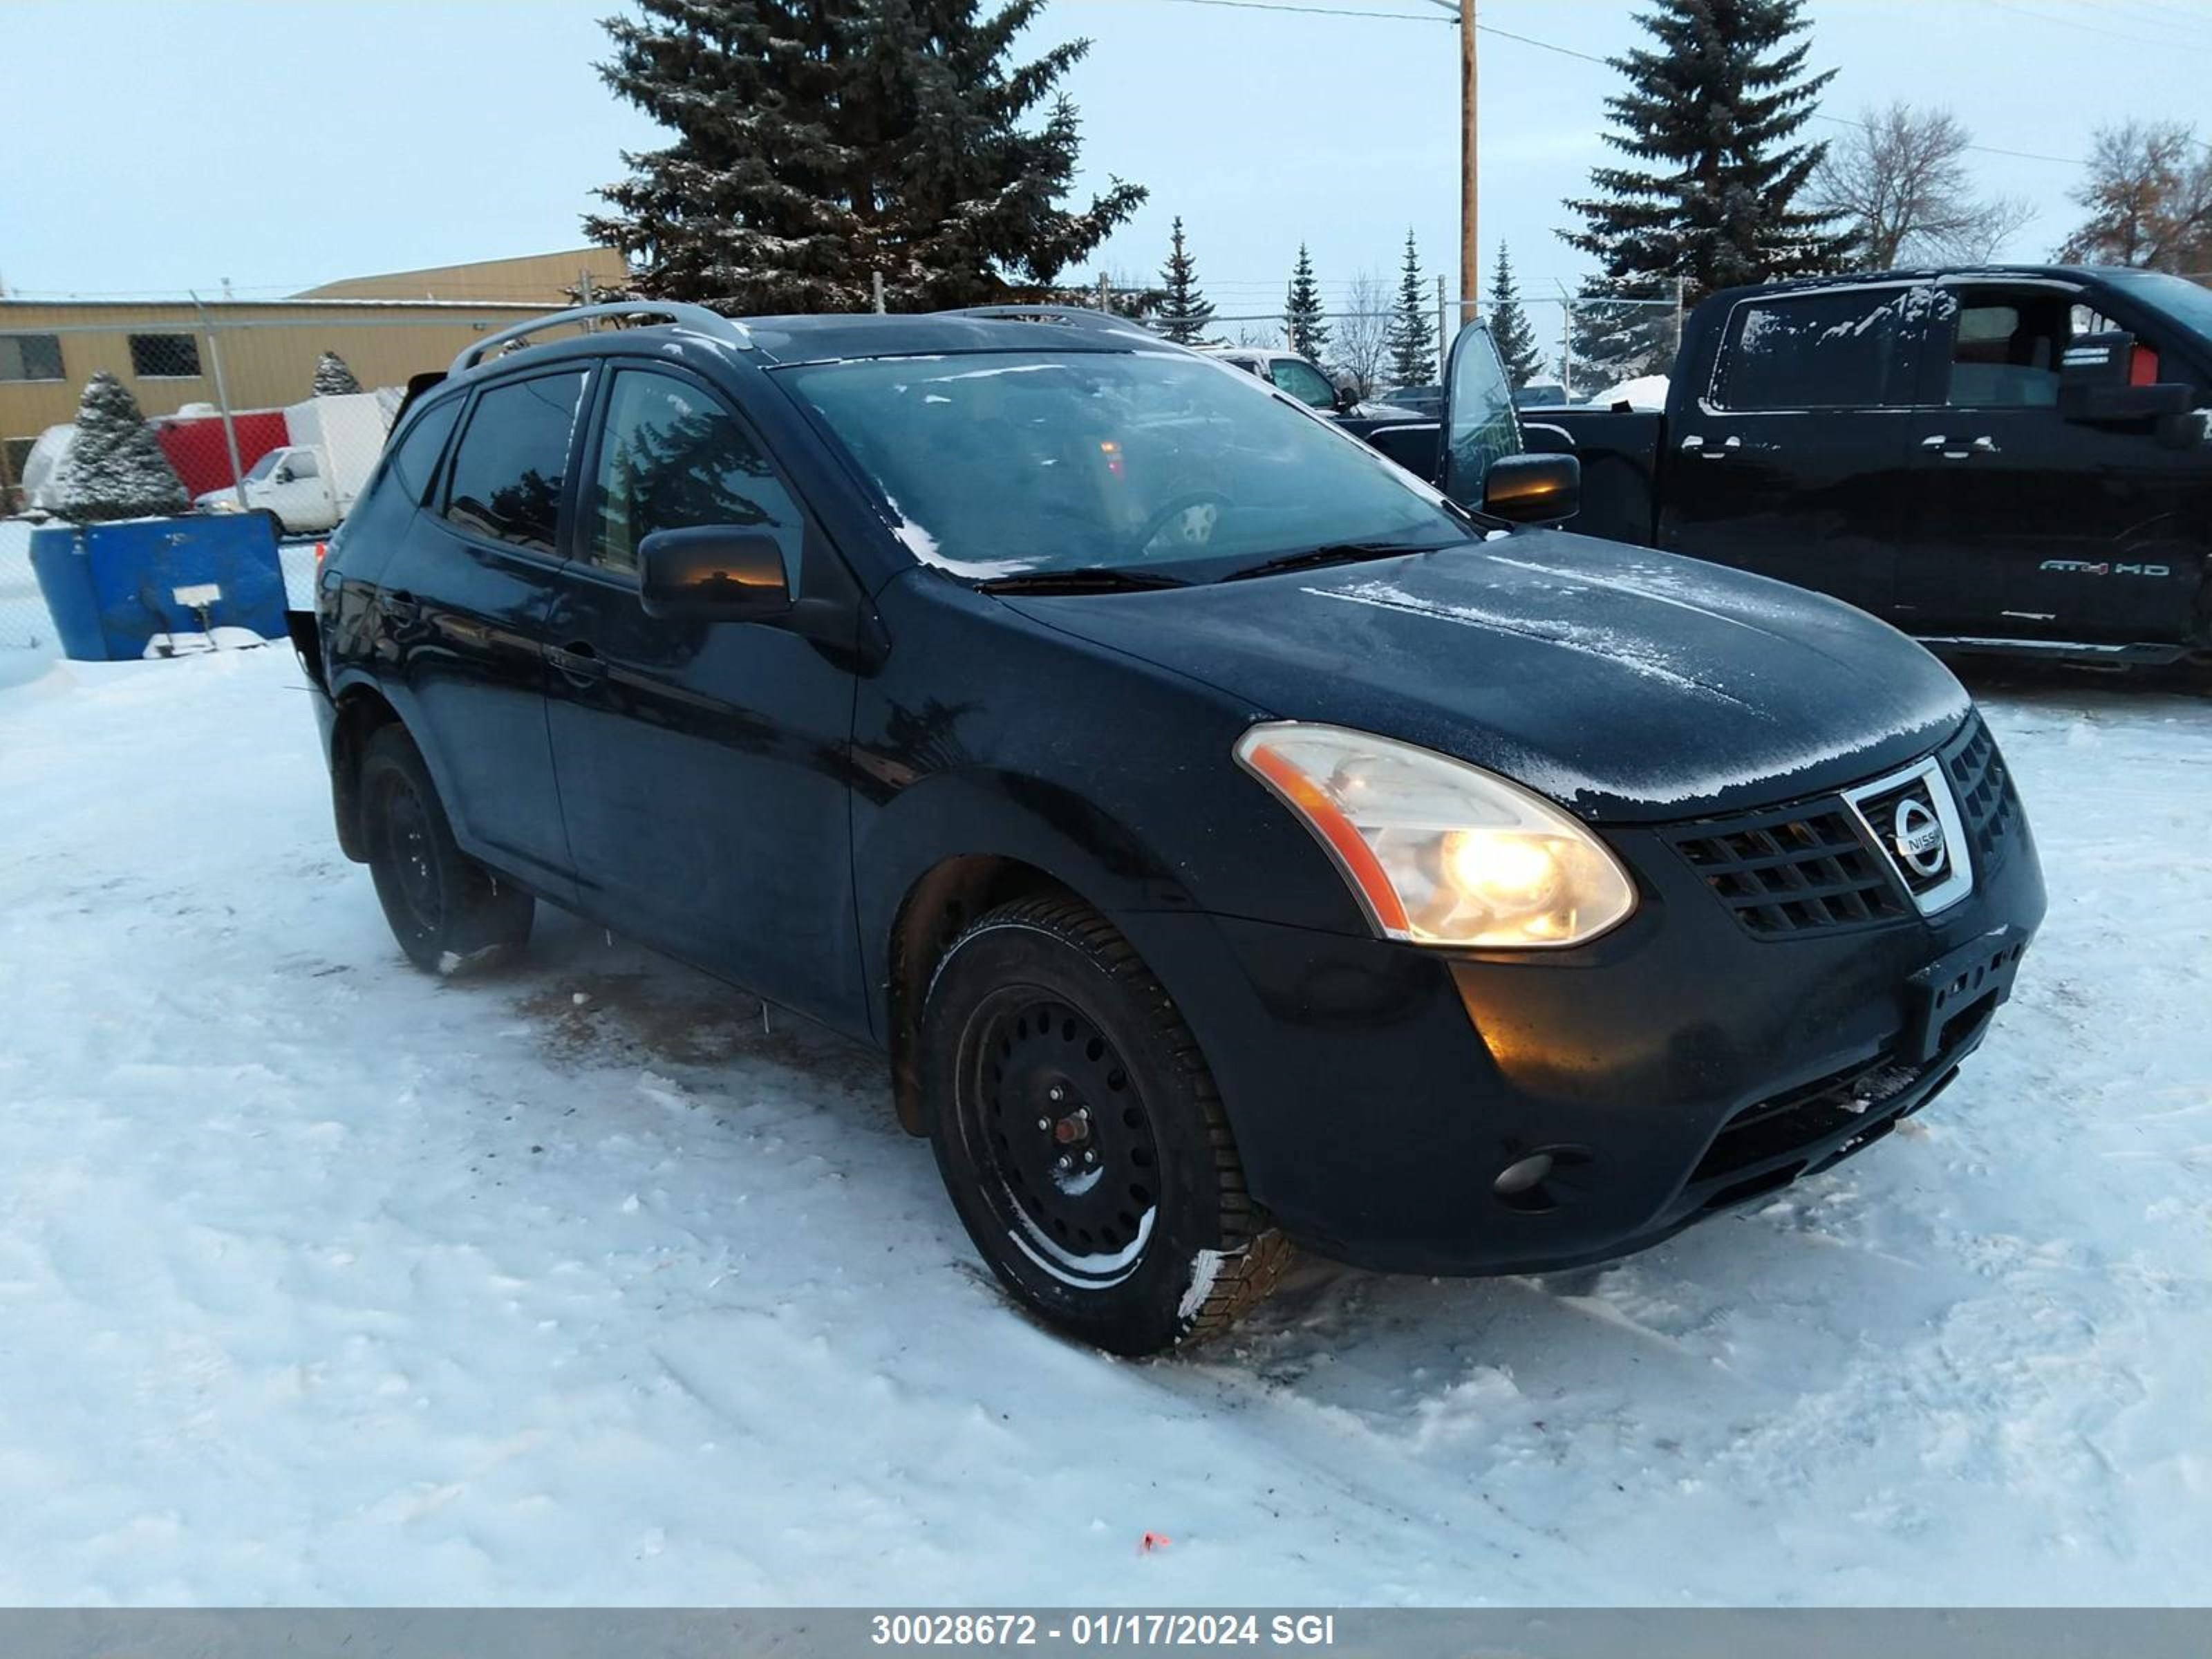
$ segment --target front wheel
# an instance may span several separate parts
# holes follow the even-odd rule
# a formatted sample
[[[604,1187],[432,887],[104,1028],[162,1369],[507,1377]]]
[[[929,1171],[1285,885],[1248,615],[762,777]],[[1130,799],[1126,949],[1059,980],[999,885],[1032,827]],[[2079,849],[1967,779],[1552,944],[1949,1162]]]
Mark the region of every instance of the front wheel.
[[[1026,1305],[1069,1333],[1119,1354],[1142,1355],[1220,1331],[1276,1285],[1291,1250],[1252,1204],[1218,1091],[1194,1036],[1133,949],[1107,921],[1073,899],[1018,901],[981,917],[953,941],[933,976],[922,1014],[923,1078],[934,1152],[951,1196],[975,1246],[1002,1282]]]
[[[457,845],[427,767],[403,727],[389,724],[374,732],[361,764],[359,799],[365,850],[379,898],[395,937],[412,963],[428,972],[449,975],[496,966],[527,940],[535,912],[532,895],[504,881],[463,853]]]

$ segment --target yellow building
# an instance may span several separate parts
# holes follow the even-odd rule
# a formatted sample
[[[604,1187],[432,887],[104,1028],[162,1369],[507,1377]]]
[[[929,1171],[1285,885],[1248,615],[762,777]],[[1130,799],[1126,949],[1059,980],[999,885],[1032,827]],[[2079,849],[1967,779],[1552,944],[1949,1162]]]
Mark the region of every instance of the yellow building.
[[[227,403],[234,410],[281,408],[310,396],[315,365],[325,350],[338,354],[362,386],[403,386],[414,373],[444,368],[471,340],[623,281],[622,257],[611,249],[588,249],[349,279],[273,301],[0,301],[0,493],[21,480],[22,462],[40,432],[73,420],[85,382],[101,368],[117,374],[149,416],[174,413],[186,404]]]

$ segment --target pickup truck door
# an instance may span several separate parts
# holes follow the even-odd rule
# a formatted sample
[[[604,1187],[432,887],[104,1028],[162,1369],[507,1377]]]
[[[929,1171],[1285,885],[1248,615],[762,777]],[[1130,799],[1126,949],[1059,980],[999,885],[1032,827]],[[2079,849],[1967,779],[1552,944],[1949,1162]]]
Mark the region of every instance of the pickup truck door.
[[[2107,643],[2161,642],[2181,639],[2192,619],[2212,529],[2212,449],[2164,444],[2152,422],[2108,425],[2070,422],[2058,412],[2061,361],[2072,337],[2129,325],[2099,317],[2074,284],[2049,281],[1956,284],[1942,293],[1923,408],[1916,419],[1912,507],[1899,556],[1899,625],[1923,635]],[[2189,380],[2189,368],[2169,356],[2154,370],[2160,379]],[[2159,352],[2155,337],[2138,329],[2138,343]]]
[[[637,549],[653,530],[736,524],[773,532],[782,544],[794,594],[816,591],[843,568],[744,422],[714,389],[675,366],[616,361],[605,374],[579,497],[579,526],[549,614],[548,720],[562,812],[582,908],[675,955],[817,1018],[849,1022],[862,1004],[852,890],[848,762],[856,684],[849,661],[805,634],[773,623],[672,622],[646,616],[639,599]]]
[[[1932,290],[1909,283],[1879,283],[1754,295],[1737,303],[1719,330],[1718,357],[1705,383],[1673,387],[1660,464],[1659,545],[1672,551],[1771,576],[1883,613],[1893,605],[1896,541],[1903,524],[1913,433],[1917,365]]]

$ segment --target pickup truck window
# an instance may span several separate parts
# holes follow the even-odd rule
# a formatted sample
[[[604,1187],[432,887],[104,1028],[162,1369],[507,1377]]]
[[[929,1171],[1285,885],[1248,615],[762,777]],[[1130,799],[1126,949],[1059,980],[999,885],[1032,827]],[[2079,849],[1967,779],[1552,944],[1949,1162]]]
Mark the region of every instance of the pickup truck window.
[[[1335,388],[1316,370],[1305,362],[1286,358],[1273,360],[1269,366],[1270,378],[1277,387],[1309,405],[1325,410],[1334,407]]]
[[[2070,301],[2063,295],[1969,295],[1958,312],[1952,344],[1947,404],[1956,408],[2052,407],[2057,402],[2059,380],[2058,366],[2069,328]]]
[[[1754,410],[1902,406],[1911,404],[1907,356],[1901,344],[1907,289],[1887,287],[1778,295],[1738,305],[1729,321],[1717,386],[1717,402],[1730,410]]]

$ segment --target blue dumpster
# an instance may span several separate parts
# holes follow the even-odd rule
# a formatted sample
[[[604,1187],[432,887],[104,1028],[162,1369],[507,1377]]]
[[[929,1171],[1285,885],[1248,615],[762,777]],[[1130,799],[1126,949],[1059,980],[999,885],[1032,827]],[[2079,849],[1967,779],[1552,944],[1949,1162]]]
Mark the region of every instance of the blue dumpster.
[[[144,655],[155,635],[204,634],[223,626],[246,629],[268,639],[285,637],[285,591],[271,521],[264,514],[212,514],[40,528],[31,537],[30,560],[66,656],[88,660],[134,659]]]

